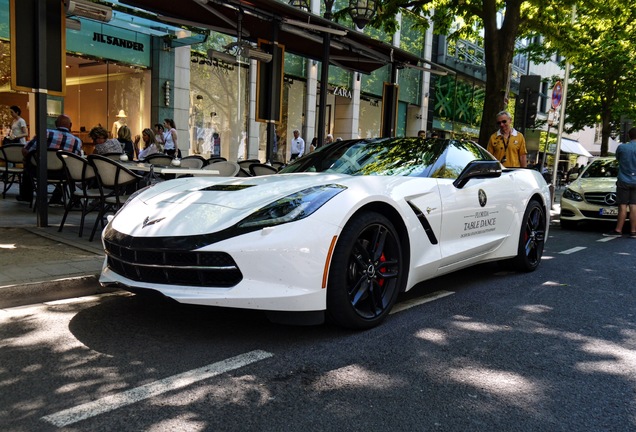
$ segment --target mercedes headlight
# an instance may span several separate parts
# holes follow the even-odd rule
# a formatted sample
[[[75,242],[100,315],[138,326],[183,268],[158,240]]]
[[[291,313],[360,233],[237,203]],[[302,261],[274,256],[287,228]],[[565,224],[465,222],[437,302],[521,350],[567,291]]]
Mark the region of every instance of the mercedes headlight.
[[[562,198],[568,199],[574,201],[582,202],[584,199],[582,195],[569,188],[566,188],[562,195]]]
[[[278,225],[302,219],[314,213],[327,202],[338,194],[347,188],[340,185],[331,184],[308,188],[282,198],[260,209],[237,224],[239,228],[260,228]]]

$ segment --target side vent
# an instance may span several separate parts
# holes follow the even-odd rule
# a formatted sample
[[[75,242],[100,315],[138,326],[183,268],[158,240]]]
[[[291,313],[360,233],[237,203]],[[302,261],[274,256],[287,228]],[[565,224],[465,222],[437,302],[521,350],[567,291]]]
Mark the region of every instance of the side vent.
[[[438,240],[433,232],[432,228],[423,212],[416,206],[410,202],[408,202],[409,205],[414,212],[419,221],[423,228],[431,244],[438,244]]]

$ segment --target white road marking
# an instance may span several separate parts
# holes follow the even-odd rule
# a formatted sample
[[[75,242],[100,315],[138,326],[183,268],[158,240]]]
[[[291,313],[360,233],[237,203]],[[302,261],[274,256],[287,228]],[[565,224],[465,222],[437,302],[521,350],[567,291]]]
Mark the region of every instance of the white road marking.
[[[606,242],[611,241],[617,238],[621,238],[619,237],[604,237],[596,241],[601,242]]]
[[[63,427],[155,396],[191,385],[196,382],[207,379],[274,356],[272,353],[260,350],[256,350],[215,363],[170,377],[116,394],[109,396],[46,416],[42,417],[42,419],[58,427]]]
[[[445,291],[437,291],[425,296],[418,298],[405,301],[395,305],[389,314],[393,314],[410,308],[419,305],[429,302],[451,295],[455,294],[455,292]]]
[[[570,254],[578,252],[583,250],[587,248],[585,247],[575,247],[573,248],[559,252],[561,254]]]

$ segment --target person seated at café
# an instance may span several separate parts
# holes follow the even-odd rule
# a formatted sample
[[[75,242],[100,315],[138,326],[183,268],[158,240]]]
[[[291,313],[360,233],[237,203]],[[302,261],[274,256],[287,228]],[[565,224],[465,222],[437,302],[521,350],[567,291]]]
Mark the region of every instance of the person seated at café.
[[[90,130],[89,135],[95,145],[93,153],[96,154],[103,155],[109,153],[122,153],[122,147],[120,143],[116,140],[108,140],[108,131],[100,126],[95,126]]]
[[[70,132],[72,125],[71,118],[63,114],[58,116],[55,122],[56,129],[47,129],[47,149],[64,150],[80,155],[82,154],[82,141]],[[37,176],[36,167],[31,164],[31,155],[38,149],[38,137],[36,136],[25,145],[22,151],[25,161],[25,173],[22,177],[20,185],[20,192],[16,199],[23,202],[31,202],[33,198],[33,179]],[[49,202],[50,206],[62,206],[63,192],[60,187],[56,187]],[[64,174],[60,171],[52,171],[46,175],[50,178],[60,178]]]
[[[131,132],[129,126],[124,125],[119,128],[117,141],[119,142],[123,149],[123,151],[127,156],[129,160],[133,160],[135,155],[135,147],[133,143],[132,138]]]
[[[159,153],[158,147],[155,140],[155,135],[153,131],[149,128],[145,128],[142,132],[142,136],[137,135],[134,142],[135,146],[138,152],[137,160],[143,160],[147,157],[152,154]],[[144,140],[142,144],[140,144],[140,140]]]

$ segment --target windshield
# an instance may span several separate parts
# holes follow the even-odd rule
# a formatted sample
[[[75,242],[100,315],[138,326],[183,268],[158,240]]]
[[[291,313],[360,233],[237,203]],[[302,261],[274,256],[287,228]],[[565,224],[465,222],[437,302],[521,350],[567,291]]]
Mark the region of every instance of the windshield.
[[[615,159],[607,159],[605,160],[597,160],[592,162],[582,175],[583,178],[618,177],[618,161]]]
[[[491,156],[475,143],[467,141],[435,139],[401,138],[344,141],[322,147],[287,166],[281,173],[302,172],[320,172],[359,175],[406,176],[456,178],[469,162],[476,160],[492,160]]]

